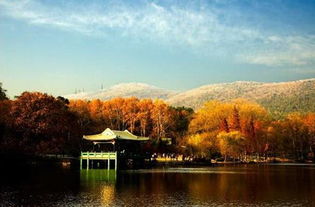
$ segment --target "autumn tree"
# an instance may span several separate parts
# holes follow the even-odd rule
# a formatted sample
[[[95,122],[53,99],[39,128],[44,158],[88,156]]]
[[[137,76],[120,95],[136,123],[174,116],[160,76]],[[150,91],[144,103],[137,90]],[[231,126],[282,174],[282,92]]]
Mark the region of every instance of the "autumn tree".
[[[247,154],[251,154],[256,153],[259,157],[263,152],[265,146],[267,142],[266,132],[270,119],[267,110],[258,104],[241,99],[238,99],[231,102],[238,110],[240,127],[239,131],[245,136],[246,142],[246,150]],[[233,115],[233,119],[235,119],[235,112],[234,111]]]
[[[289,152],[293,155],[296,160],[303,160],[306,158],[307,154],[310,150],[310,138],[309,129],[306,124],[305,126],[304,120],[304,116],[299,113],[290,113],[281,123],[281,132],[284,143],[286,146],[287,152]]]
[[[241,130],[240,119],[239,110],[236,105],[234,105],[233,110],[232,119],[231,128],[236,131],[240,131]]]
[[[226,118],[223,118],[220,124],[220,131],[229,132],[230,131],[230,127]]]
[[[190,123],[189,128],[189,132],[192,136],[198,134],[210,133],[215,135],[212,140],[218,139],[218,134],[223,133],[230,134],[228,133],[243,135],[240,137],[244,138],[244,142],[242,146],[244,148],[243,150],[249,154],[256,153],[261,153],[262,149],[265,145],[267,141],[264,135],[264,131],[267,125],[268,119],[268,114],[266,110],[262,107],[255,103],[249,102],[245,100],[239,99],[231,102],[227,102],[211,101],[206,103],[195,115]]]
[[[91,116],[94,119],[98,121],[102,119],[102,116],[103,102],[98,99],[95,99],[88,103],[87,109],[89,112]]]
[[[216,133],[212,132],[207,132],[203,133],[187,135],[186,140],[187,147],[186,150],[186,154],[199,158],[208,158],[212,156],[214,154],[218,152],[219,143],[217,142]]]
[[[237,131],[233,131],[231,132],[220,132],[217,136],[219,144],[219,147],[221,154],[225,156],[225,161],[227,158],[227,156],[229,156],[235,159],[236,158],[240,159],[243,154],[244,156],[245,150],[245,140],[244,136],[241,132]]]
[[[136,122],[137,122],[139,117],[137,116],[140,110],[139,109],[139,103],[138,105],[139,99],[135,98],[136,97],[132,97],[127,99],[126,99],[123,106],[123,112],[124,120],[126,120],[126,124],[128,129],[129,129],[131,133],[134,133],[136,130]]]
[[[201,109],[200,108],[194,116],[190,123],[189,128],[189,132],[192,133],[196,133],[211,132],[215,131],[219,132],[221,128],[222,129],[221,125],[227,117],[231,114],[232,110],[231,106],[229,104],[220,102],[218,101],[212,101],[205,103],[205,104]]]
[[[157,140],[160,140],[160,138],[165,137],[167,133],[167,131],[170,126],[171,118],[170,113],[170,109],[168,105],[162,101],[161,100],[157,100],[154,102],[154,106],[151,111],[153,124],[153,131],[154,135]]]
[[[89,127],[88,131],[85,132],[87,133],[97,133],[102,131],[103,129],[104,131],[104,126],[106,126],[106,120],[104,116],[103,115],[103,103],[101,100],[97,99],[90,101],[87,103],[87,113],[86,118],[90,118],[86,120],[89,120],[88,129]]]
[[[305,116],[304,120],[304,124],[308,127],[309,135],[309,142],[310,152],[313,154],[314,160],[315,158],[314,154],[315,150],[315,113],[309,113]]]
[[[69,106],[70,111],[76,114],[78,118],[76,120],[79,128],[82,134],[88,134],[93,133],[93,130],[91,126],[93,122],[89,109],[89,106],[87,101],[81,100],[71,100]]]
[[[149,135],[152,130],[152,117],[151,113],[152,111],[154,106],[153,103],[151,99],[143,99],[139,101],[138,104],[139,111],[137,115],[137,119],[139,120],[140,128],[140,134],[141,136],[145,136]]]
[[[114,98],[108,102],[109,104],[109,108],[104,112],[107,112],[107,114],[113,125],[113,128],[118,130],[122,130],[126,129],[126,117],[124,117],[123,111],[123,107],[125,100],[126,99],[120,98]]]
[[[76,117],[69,111],[67,106],[64,101],[55,98],[46,94],[36,92],[32,93],[28,92],[24,92],[17,99],[13,101],[10,113],[13,121],[12,126],[16,131],[17,144],[21,147],[18,147],[28,153],[67,153],[67,148],[64,146],[75,147],[71,150],[79,150],[78,143],[78,135],[76,131]]]

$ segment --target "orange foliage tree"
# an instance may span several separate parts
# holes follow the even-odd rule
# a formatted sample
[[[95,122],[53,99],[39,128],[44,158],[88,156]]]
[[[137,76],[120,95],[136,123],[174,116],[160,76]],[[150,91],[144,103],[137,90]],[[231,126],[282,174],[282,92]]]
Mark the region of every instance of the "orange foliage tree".
[[[223,155],[231,158],[244,160],[255,157],[268,156],[289,158],[297,160],[304,160],[314,156],[315,144],[315,113],[291,113],[282,120],[271,119],[267,110],[255,103],[240,99],[229,102],[213,101],[208,102],[195,113],[192,109],[181,107],[173,107],[161,100],[139,99],[134,97],[128,98],[116,98],[104,101],[100,100],[87,101],[83,100],[68,100],[61,97],[54,97],[43,93],[33,92],[35,93],[25,92],[14,100],[8,100],[0,85],[2,96],[0,100],[0,147],[2,151],[11,149],[16,151],[30,153],[68,153],[75,154],[80,151],[80,143],[83,134],[92,134],[99,133],[108,127],[117,130],[128,130],[136,135],[151,137],[153,149],[157,151],[164,150],[161,144],[164,137],[172,138],[177,152],[187,153],[196,157],[206,158]]]
[[[151,137],[151,140],[159,142],[161,138],[166,137],[177,138],[183,135],[187,130],[191,114],[193,113],[192,109],[171,107],[161,100],[141,99],[132,97],[128,98],[116,98],[104,101],[96,100],[89,101],[75,100],[70,100],[70,110],[78,114],[79,118],[79,124],[84,134],[88,134],[99,133],[107,127],[117,130],[123,130],[127,129],[131,132],[138,135]]]
[[[75,151],[79,148],[78,145],[79,137],[76,130],[77,129],[75,121],[77,117],[68,110],[66,99],[61,98],[55,98],[46,94],[36,92],[32,93],[28,92],[24,92],[17,99],[13,101],[9,115],[11,119],[11,126],[14,130],[16,139],[17,148],[28,153],[71,153]]]

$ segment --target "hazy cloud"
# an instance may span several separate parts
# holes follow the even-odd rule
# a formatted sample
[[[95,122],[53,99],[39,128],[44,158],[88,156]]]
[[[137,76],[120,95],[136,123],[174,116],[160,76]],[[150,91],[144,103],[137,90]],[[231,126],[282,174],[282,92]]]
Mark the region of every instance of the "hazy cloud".
[[[197,11],[181,8],[177,6],[164,7],[152,2],[147,2],[141,6],[135,7],[122,3],[116,3],[96,6],[92,4],[84,8],[78,5],[58,7],[50,7],[37,1],[27,0],[1,0],[0,5],[6,15],[16,19],[20,19],[32,24],[45,25],[49,25],[63,29],[75,30],[87,34],[105,34],[111,30],[121,30],[123,35],[144,36],[148,38],[155,38],[167,41],[175,41],[190,45],[199,45],[207,43],[218,43],[224,41],[244,41],[260,35],[257,32],[248,28],[242,28],[221,23],[218,19],[218,15],[216,11]]]
[[[291,36],[287,37],[271,36],[267,38],[265,43],[261,47],[264,49],[257,49],[254,54],[240,55],[240,59],[245,62],[253,64],[258,64],[270,66],[287,66],[291,65],[298,66],[303,66],[315,63],[315,36],[310,35],[306,36]]]
[[[124,36],[135,38],[144,38],[169,44],[177,44],[191,47],[198,50],[213,53],[217,50],[222,50],[227,53],[231,51],[239,61],[251,64],[258,64],[270,66],[305,65],[313,63],[315,56],[315,40],[314,36],[284,36],[268,33],[243,25],[240,23],[236,24],[220,18],[222,11],[217,8],[213,8],[209,7],[205,10],[201,5],[199,10],[191,9],[177,5],[162,6],[157,3],[146,1],[139,6],[135,6],[119,1],[109,2],[105,3],[101,1],[97,2],[92,1],[87,5],[80,5],[75,2],[69,1],[59,2],[61,5],[48,5],[47,2],[31,0],[0,0],[0,12],[4,15],[16,19],[22,20],[30,24],[51,26],[60,29],[79,32],[86,35],[97,36],[106,36],[114,32]]]

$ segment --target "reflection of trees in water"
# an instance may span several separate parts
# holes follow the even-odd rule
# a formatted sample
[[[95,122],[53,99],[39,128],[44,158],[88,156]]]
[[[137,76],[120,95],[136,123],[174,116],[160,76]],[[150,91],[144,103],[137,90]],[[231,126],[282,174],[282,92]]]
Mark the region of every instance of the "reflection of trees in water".
[[[314,176],[310,174],[310,170],[304,170],[299,168],[293,169],[282,168],[278,166],[274,167],[270,166],[255,166],[251,167],[224,169],[227,172],[219,173],[221,172],[210,174],[200,174],[195,176],[189,175],[185,180],[187,183],[187,188],[192,199],[211,200],[241,201],[247,203],[255,203],[261,201],[266,201],[282,199],[302,198],[307,195],[311,196],[315,193],[315,189],[308,189],[307,186],[314,186],[315,183]],[[314,183],[310,185],[310,181]]]
[[[103,205],[116,205],[141,206],[178,205],[206,205],[210,203],[221,204],[231,203],[248,204],[267,203],[272,201],[279,202],[290,202],[294,200],[304,202],[315,194],[315,181],[313,171],[308,168],[294,167],[247,165],[249,166],[234,166],[222,167],[186,169],[188,168],[170,170],[168,169],[118,172],[117,179],[109,174],[101,170],[94,172],[93,171],[81,173],[81,184],[88,193],[90,199],[94,199]]]
[[[314,175],[311,175],[309,169],[291,168],[276,166],[249,166],[213,168],[200,173],[189,172],[173,173],[166,172],[152,173],[145,173],[129,174],[119,178],[122,182],[118,185],[119,189],[117,191],[121,193],[127,193],[136,191],[138,195],[154,195],[156,204],[161,204],[166,195],[177,193],[182,194],[177,196],[189,203],[193,203],[197,201],[203,202],[216,201],[239,201],[247,203],[254,203],[280,199],[289,200],[293,197],[298,198],[302,198],[308,195],[310,196],[315,193],[315,189],[306,186],[312,186],[315,184]]]

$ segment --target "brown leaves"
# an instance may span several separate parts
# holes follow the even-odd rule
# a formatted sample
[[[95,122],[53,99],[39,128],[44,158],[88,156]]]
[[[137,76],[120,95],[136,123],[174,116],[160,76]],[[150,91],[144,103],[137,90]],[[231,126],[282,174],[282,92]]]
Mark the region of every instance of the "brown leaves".
[[[64,99],[58,98],[45,94],[37,92],[32,93],[30,92],[24,92],[17,99],[13,101],[8,115],[10,118],[10,125],[13,130],[14,137],[16,137],[18,143],[16,145],[21,146],[21,150],[28,149],[31,153],[49,151],[57,151],[55,150],[48,150],[51,149],[63,149],[63,145],[71,136],[75,136],[76,138],[72,140],[74,146],[78,135],[75,115],[68,110],[67,101]],[[38,150],[40,145],[44,146],[43,143],[46,143],[48,147],[44,150],[43,146],[39,152]]]

